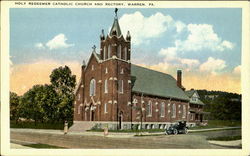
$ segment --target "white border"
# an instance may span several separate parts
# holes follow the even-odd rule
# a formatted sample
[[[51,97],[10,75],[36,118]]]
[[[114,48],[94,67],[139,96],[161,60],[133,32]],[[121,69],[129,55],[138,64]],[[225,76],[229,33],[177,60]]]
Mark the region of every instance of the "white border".
[[[122,156],[133,155],[145,155],[143,156],[156,155],[184,155],[205,156],[209,155],[218,156],[225,155],[227,156],[250,155],[250,124],[249,120],[250,116],[250,81],[249,83],[250,75],[250,62],[249,39],[250,33],[249,18],[250,20],[249,11],[249,4],[247,1],[243,2],[224,1],[202,2],[178,1],[174,2],[174,1],[167,2],[145,1],[147,4],[151,2],[155,4],[152,8],[242,8],[242,68],[241,85],[243,98],[242,99],[243,104],[242,107],[242,149],[177,149],[127,149],[115,149],[111,150],[105,149],[65,149],[50,150],[40,149],[10,149],[10,145],[9,141],[10,137],[9,122],[9,74],[9,14],[9,8],[32,8],[36,7],[43,8],[79,8],[76,6],[32,6],[26,5],[20,6],[14,5],[16,1],[2,1],[1,4],[1,155],[23,155],[27,156],[32,155],[72,155],[118,155]],[[144,8],[142,7],[134,6],[128,8]],[[88,8],[91,6],[79,6],[82,8]],[[111,1],[110,3],[122,2],[120,1]],[[108,6],[108,8],[114,8],[118,6]],[[94,6],[96,8],[102,8],[103,6],[100,7]],[[103,1],[93,1],[96,2],[105,2]],[[67,1],[74,3],[75,1]],[[136,1],[140,3],[144,1]]]

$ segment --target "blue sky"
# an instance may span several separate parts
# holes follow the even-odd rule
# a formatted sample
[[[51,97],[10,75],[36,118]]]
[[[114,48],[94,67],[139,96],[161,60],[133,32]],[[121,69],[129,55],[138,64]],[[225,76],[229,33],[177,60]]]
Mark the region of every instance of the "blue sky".
[[[119,20],[123,35],[126,35],[127,30],[130,30],[132,38],[132,63],[138,64],[168,73],[173,73],[178,67],[188,72],[209,74],[216,75],[234,74],[239,73],[241,61],[241,9],[233,8],[208,8],[190,9],[184,8],[144,9],[124,9],[118,11]],[[65,9],[33,8],[35,9],[12,8],[10,11],[10,54],[13,67],[23,64],[30,64],[40,60],[44,60],[48,59],[60,62],[66,62],[75,61],[81,63],[83,59],[88,60],[91,53],[91,47],[95,44],[99,49],[99,37],[102,28],[107,33],[113,22],[114,16],[114,9],[95,9],[91,8]]]

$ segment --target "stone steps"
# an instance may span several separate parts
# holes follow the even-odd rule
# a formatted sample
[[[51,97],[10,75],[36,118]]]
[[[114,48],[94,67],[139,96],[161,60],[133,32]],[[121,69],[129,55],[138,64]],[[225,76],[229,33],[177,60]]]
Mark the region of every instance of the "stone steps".
[[[89,130],[96,124],[92,122],[76,122],[69,128],[69,132],[83,132],[87,130]]]

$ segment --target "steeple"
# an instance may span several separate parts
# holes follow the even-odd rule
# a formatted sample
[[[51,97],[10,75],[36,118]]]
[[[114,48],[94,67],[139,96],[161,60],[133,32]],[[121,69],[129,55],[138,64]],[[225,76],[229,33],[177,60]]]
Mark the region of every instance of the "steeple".
[[[115,14],[113,24],[110,31],[108,33],[106,37],[105,38],[104,31],[103,29],[100,36],[100,56],[101,60],[106,61],[116,59],[119,61],[122,61],[127,63],[128,64],[130,63],[131,49],[131,38],[130,33],[128,30],[126,37],[127,38],[124,38],[119,25],[117,13],[118,9],[116,7],[115,12]]]
[[[109,34],[111,36],[116,35],[114,36],[120,37],[122,35],[118,20],[117,13],[118,9],[116,7],[115,12],[115,16],[113,24]]]

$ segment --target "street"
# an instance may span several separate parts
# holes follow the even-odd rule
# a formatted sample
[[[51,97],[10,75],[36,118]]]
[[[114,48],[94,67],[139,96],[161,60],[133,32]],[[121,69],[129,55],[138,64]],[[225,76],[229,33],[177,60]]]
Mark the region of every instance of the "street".
[[[69,134],[65,135],[62,133],[44,133],[40,132],[20,131],[16,130],[11,132],[11,140],[17,140],[47,144],[68,148],[72,148],[74,149],[78,148],[91,149],[96,148],[105,149],[116,149],[114,148],[123,149],[218,149],[229,148],[227,147],[219,146],[211,144],[206,140],[207,137],[228,136],[241,135],[241,129],[235,130],[227,130],[206,132],[188,133],[190,134],[168,135],[149,136],[135,137],[132,136],[128,137],[107,137],[101,136],[83,135]]]

